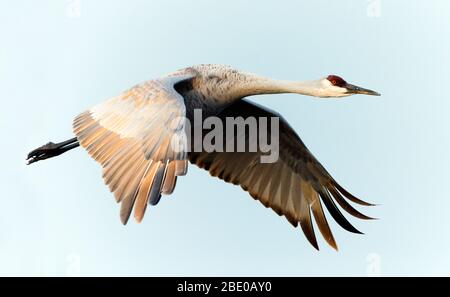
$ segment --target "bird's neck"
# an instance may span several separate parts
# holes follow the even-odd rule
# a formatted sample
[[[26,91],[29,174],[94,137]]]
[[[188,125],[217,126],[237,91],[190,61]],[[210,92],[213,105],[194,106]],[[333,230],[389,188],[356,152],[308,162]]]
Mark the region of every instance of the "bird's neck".
[[[238,84],[235,91],[239,97],[243,97],[255,95],[289,93],[293,93],[311,96],[319,97],[323,96],[323,89],[321,86],[320,81],[294,81],[278,80],[251,74],[245,74],[245,79]]]

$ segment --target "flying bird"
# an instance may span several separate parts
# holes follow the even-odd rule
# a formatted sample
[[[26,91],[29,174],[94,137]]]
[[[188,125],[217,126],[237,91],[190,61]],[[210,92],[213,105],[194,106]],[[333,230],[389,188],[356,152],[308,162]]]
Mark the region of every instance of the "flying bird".
[[[338,224],[347,231],[360,233],[345,217],[335,203],[351,215],[361,219],[372,219],[354,208],[348,201],[365,206],[373,205],[353,196],[333,178],[305,146],[299,136],[279,114],[246,100],[245,97],[264,94],[293,93],[317,97],[342,97],[358,94],[380,96],[377,92],[350,84],[339,76],[331,75],[312,81],[292,81],[278,80],[236,70],[230,67],[221,65],[203,64],[183,69],[157,79],[146,81],[78,115],[73,122],[73,130],[76,137],[60,143],[49,143],[29,153],[27,159],[29,164],[59,155],[79,146],[83,147],[103,168],[103,179],[120,204],[120,219],[125,225],[134,209],[134,218],[139,222],[143,219],[147,205],[157,205],[162,195],[172,194],[178,177],[187,174],[188,161],[209,171],[211,175],[240,186],[254,198],[288,220],[295,227],[300,226],[309,242],[319,250],[311,218],[314,218],[320,232],[328,244],[337,250],[337,245],[324,213],[323,204]],[[230,117],[255,118],[266,117],[279,119],[279,157],[274,163],[260,163],[260,158],[264,153],[259,148],[254,152],[194,151],[186,145],[185,136],[191,133],[187,129],[186,119],[193,120],[195,110],[201,110],[202,116],[215,116],[221,119]],[[244,137],[247,144],[251,141],[248,135],[233,135],[237,137]]]

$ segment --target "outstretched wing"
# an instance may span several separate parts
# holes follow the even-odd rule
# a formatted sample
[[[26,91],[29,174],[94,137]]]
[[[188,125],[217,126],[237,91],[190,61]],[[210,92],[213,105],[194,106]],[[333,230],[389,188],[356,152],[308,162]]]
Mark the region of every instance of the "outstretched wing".
[[[280,215],[284,215],[290,223],[296,227],[299,224],[310,243],[318,250],[318,247],[311,218],[311,212],[324,238],[333,248],[337,249],[337,245],[327,222],[322,206],[322,202],[339,225],[350,232],[359,233],[342,214],[334,202],[336,202],[345,210],[352,215],[361,219],[371,219],[359,212],[345,200],[347,199],[358,204],[369,206],[369,204],[353,196],[340,186],[310,152],[295,132],[281,116],[245,100],[235,103],[223,111],[219,116],[223,120],[227,117],[241,117],[245,119],[251,117],[258,119],[262,117],[270,118],[279,117],[279,159],[273,163],[261,163],[260,158],[263,153],[259,149],[255,152],[193,152],[188,154],[191,162],[209,171],[211,175],[216,176],[226,181],[240,186],[267,207],[271,208]],[[248,143],[259,137],[249,137],[248,132],[243,135],[235,135],[235,139],[245,137],[247,150],[249,147]],[[273,131],[268,130],[268,140]],[[224,143],[231,140],[224,137]],[[258,123],[258,132],[261,128]],[[226,131],[223,135],[229,135]]]
[[[154,205],[158,202],[162,194],[171,194],[174,188],[177,176],[186,174],[187,168],[186,138],[185,131],[185,107],[183,98],[174,89],[175,84],[193,77],[189,75],[180,75],[145,82],[132,88],[118,96],[96,106],[76,117],[73,125],[75,133],[82,147],[86,149],[91,156],[102,165],[104,180],[114,194],[117,202],[121,202],[121,211],[120,215],[122,222],[126,224],[134,205],[134,215],[137,221],[141,221],[144,215],[147,203]]]

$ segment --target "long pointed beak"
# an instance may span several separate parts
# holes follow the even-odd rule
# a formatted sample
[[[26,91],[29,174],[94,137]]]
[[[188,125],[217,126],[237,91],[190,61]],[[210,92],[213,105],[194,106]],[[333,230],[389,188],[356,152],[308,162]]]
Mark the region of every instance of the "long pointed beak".
[[[381,96],[381,94],[375,91],[367,89],[350,84],[346,84],[345,87],[347,89],[347,93],[352,94],[360,94],[376,96]]]

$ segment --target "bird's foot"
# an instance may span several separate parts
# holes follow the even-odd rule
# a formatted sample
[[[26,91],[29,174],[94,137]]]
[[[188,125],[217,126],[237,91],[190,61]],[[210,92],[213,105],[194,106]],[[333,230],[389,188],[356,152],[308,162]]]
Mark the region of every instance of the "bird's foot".
[[[58,155],[62,153],[62,152],[59,145],[52,142],[50,142],[30,152],[27,157],[27,165],[29,165],[35,162],[47,159]]]
[[[75,138],[59,143],[50,142],[30,152],[27,157],[27,165],[43,160],[57,156],[62,154],[69,150],[73,149],[79,145],[76,138]]]

